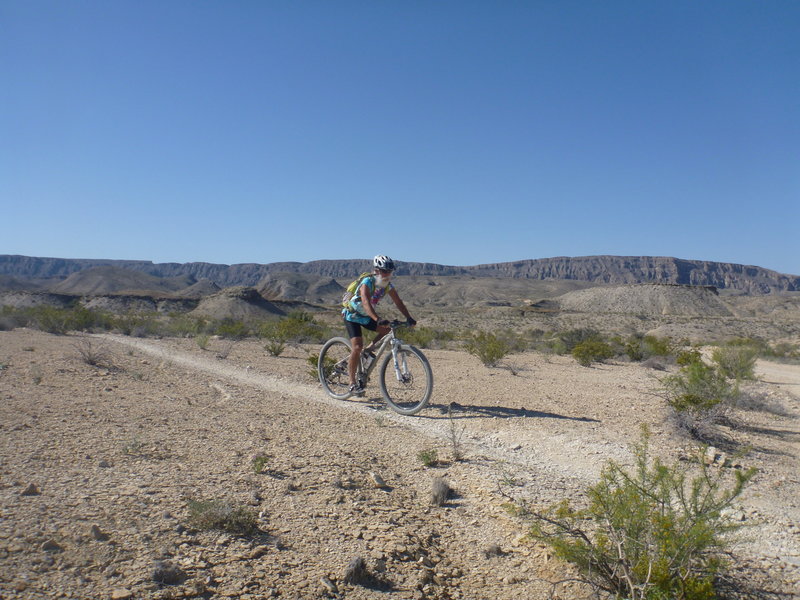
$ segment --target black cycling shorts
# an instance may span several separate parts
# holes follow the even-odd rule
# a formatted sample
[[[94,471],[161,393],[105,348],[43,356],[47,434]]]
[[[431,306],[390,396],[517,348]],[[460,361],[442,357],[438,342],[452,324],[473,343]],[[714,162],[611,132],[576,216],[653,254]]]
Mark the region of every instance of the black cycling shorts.
[[[347,331],[350,338],[362,337],[362,327],[363,327],[371,331],[377,331],[377,321],[371,318],[369,323],[364,325],[357,323],[344,319],[345,326]]]

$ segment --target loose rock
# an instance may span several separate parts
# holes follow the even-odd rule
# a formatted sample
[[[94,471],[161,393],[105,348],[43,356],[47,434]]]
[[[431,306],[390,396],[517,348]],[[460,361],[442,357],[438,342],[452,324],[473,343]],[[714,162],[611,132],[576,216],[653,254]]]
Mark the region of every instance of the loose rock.
[[[38,487],[34,483],[30,483],[21,494],[21,496],[33,496],[40,495],[41,493]]]

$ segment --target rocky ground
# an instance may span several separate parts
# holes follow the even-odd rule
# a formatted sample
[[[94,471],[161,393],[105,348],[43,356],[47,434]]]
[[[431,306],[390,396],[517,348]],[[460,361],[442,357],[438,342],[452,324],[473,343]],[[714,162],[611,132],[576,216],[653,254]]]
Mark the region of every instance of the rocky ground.
[[[0,599],[53,598],[399,598],[530,599],[586,597],[590,590],[573,583],[551,585],[572,575],[569,567],[552,558],[545,548],[524,539],[525,526],[502,509],[509,496],[541,508],[566,497],[578,502],[607,460],[631,461],[629,447],[644,422],[652,429],[654,451],[669,461],[693,454],[694,445],[676,432],[658,390],[661,372],[624,362],[580,368],[572,358],[529,353],[510,356],[500,368],[486,368],[466,352],[426,349],[435,374],[435,390],[431,406],[415,417],[401,417],[385,411],[375,385],[364,400],[339,402],[327,398],[309,373],[307,358],[318,346],[289,347],[281,357],[271,357],[255,340],[233,344],[213,339],[205,351],[190,339],[149,340],[114,336],[55,336],[19,328],[0,333]],[[735,442],[715,453],[717,466],[727,462],[760,469],[732,516],[748,525],[734,548],[734,572],[743,594],[766,598],[796,598],[800,589],[800,421],[800,366],[761,362],[761,381],[748,386],[748,408],[737,411],[737,428],[726,431]],[[200,528],[189,518],[191,501],[213,501],[254,511],[258,530],[243,536]],[[431,493],[443,478],[454,491],[443,507],[431,503]],[[418,454],[435,449],[439,463],[425,467]],[[100,354],[94,367],[85,361],[88,352]],[[452,460],[457,448],[465,460]],[[366,576],[356,566],[362,558]]]

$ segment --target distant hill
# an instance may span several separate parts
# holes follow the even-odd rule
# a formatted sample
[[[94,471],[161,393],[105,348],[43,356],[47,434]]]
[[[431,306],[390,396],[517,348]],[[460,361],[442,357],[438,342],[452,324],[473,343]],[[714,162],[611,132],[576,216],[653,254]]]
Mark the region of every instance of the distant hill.
[[[281,272],[268,274],[256,286],[262,296],[268,299],[285,300],[301,300],[323,304],[329,304],[339,302],[345,288],[330,277],[321,277],[296,273]]]
[[[721,300],[714,287],[650,284],[595,287],[589,289],[573,291],[558,297],[555,301],[560,309],[582,313],[630,314],[654,316],[667,315],[729,317],[734,315],[727,305]]]
[[[261,319],[286,314],[281,309],[265,299],[253,288],[239,287],[231,287],[203,299],[190,314],[218,319],[231,318],[239,320]]]
[[[413,276],[500,278],[546,281],[562,281],[585,282],[596,285],[614,285],[652,283],[709,286],[746,294],[768,294],[800,290],[800,276],[783,274],[756,266],[661,257],[590,256],[586,257],[561,257],[459,267],[427,263],[399,262],[398,275]],[[105,267],[140,272],[156,278],[190,281],[205,279],[220,287],[243,286],[267,288],[275,283],[269,283],[269,276],[282,272],[316,276],[324,279],[349,279],[370,267],[370,260],[321,260],[304,263],[292,262],[262,264],[158,263],[138,261],[44,258],[0,254],[0,275],[12,278],[16,287],[22,279],[36,281],[66,279],[73,274],[92,268]],[[330,295],[334,290],[330,286],[321,296]]]
[[[113,293],[147,292],[149,294],[170,293],[185,289],[197,283],[193,276],[187,275],[176,277],[161,277],[135,270],[113,266],[94,266],[73,273],[64,280],[51,288],[52,292],[77,295],[103,295]]]

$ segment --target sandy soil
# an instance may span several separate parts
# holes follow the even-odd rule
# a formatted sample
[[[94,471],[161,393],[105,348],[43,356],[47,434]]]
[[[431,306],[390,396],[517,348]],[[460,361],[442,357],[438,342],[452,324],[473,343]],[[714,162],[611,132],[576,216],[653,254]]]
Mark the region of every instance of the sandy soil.
[[[570,576],[569,567],[551,558],[544,547],[524,540],[525,525],[509,517],[502,506],[509,495],[542,508],[566,497],[579,502],[607,459],[630,462],[629,446],[644,422],[653,430],[654,452],[670,460],[692,455],[695,445],[676,433],[658,391],[661,372],[622,362],[582,368],[570,358],[528,353],[511,356],[500,368],[488,369],[463,351],[425,350],[435,371],[433,404],[414,418],[386,412],[375,384],[364,400],[340,402],[327,398],[310,374],[306,359],[318,346],[290,347],[281,357],[270,357],[258,343],[213,340],[205,351],[190,339],[147,340],[117,336],[53,336],[30,330],[0,331],[0,598],[324,598],[547,598],[554,589],[549,583]],[[733,551],[741,586],[761,590],[761,597],[793,597],[800,589],[800,421],[800,366],[759,363],[762,381],[748,386],[749,409],[737,411],[738,427],[727,432],[735,442],[721,448],[737,464],[760,469],[733,515],[748,524]],[[259,535],[246,537],[191,528],[187,500],[219,499],[250,507],[259,514]],[[376,579],[371,586],[344,583],[345,570],[355,557],[363,557]],[[456,492],[445,506],[431,506],[430,495],[435,478],[445,478]],[[87,338],[107,355],[100,367],[84,363],[77,345]],[[588,590],[570,583],[556,587],[557,598],[582,598]],[[422,450],[436,450],[441,464],[426,468],[417,455]],[[464,461],[452,462],[453,436],[460,432]],[[158,583],[167,565],[174,567],[175,585]],[[266,469],[256,474],[252,460],[266,455]],[[740,459],[732,452],[750,448]]]

